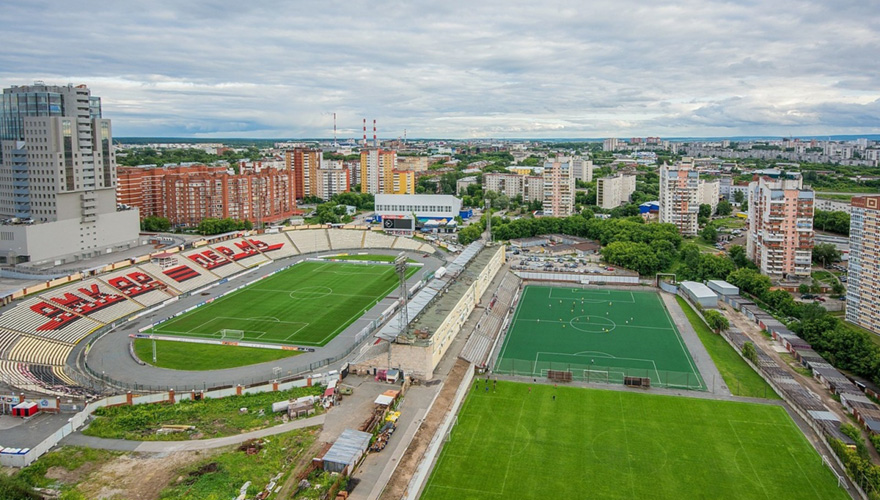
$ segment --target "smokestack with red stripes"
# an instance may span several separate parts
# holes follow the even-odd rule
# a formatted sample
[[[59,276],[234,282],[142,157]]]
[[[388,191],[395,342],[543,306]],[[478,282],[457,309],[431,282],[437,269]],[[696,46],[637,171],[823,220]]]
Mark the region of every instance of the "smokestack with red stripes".
[[[376,119],[373,119],[373,143],[374,147],[378,147],[379,145],[377,138],[376,125]]]
[[[367,145],[367,131],[366,118],[364,118],[363,121],[363,146],[366,147]]]

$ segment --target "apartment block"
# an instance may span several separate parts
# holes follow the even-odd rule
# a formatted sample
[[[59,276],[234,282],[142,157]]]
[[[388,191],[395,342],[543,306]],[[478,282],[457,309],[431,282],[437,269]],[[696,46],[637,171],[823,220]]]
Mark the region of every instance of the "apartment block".
[[[810,277],[813,239],[814,192],[810,189],[803,189],[802,180],[798,174],[795,178],[779,178],[761,177],[749,184],[748,210],[749,230],[747,236],[747,255],[760,269],[763,274],[776,278],[791,277]]]
[[[592,182],[593,178],[593,165],[592,161],[586,158],[576,156],[571,159],[574,178],[584,182]]]
[[[317,196],[323,200],[327,200],[336,194],[350,191],[350,173],[348,169],[344,168],[322,168],[317,170],[317,184],[318,192]]]
[[[546,216],[565,217],[574,214],[575,182],[571,161],[564,161],[559,158],[554,161],[548,161],[544,163],[543,180],[543,211]]]
[[[294,193],[294,176],[290,169],[265,168],[244,170],[238,174],[231,173],[223,167],[199,165],[181,167],[155,168],[129,167],[120,167],[120,181],[119,202],[139,208],[141,217],[156,216],[168,218],[174,226],[190,227],[198,225],[204,218],[231,218],[250,221],[256,224],[280,221],[293,215],[296,209]]]
[[[710,205],[712,214],[716,211],[720,196],[720,189],[721,183],[720,179],[710,180],[699,180],[698,195],[698,204],[706,204]]]
[[[137,210],[116,210],[117,167],[112,142],[111,121],[102,117],[101,100],[84,85],[55,86],[37,82],[33,85],[7,87],[0,98],[0,216],[12,221],[0,233],[0,263],[41,263],[53,261],[57,264],[79,260],[137,245],[139,228]]]
[[[620,206],[629,202],[631,196],[634,192],[636,187],[636,175],[630,175],[618,174],[618,175],[597,179],[597,205],[602,208],[607,209],[611,209]]]
[[[848,264],[848,276],[845,319],[880,336],[880,195],[854,197],[851,201],[850,248]]]
[[[512,199],[520,195],[525,203],[529,203],[536,200],[543,201],[543,176],[523,175],[512,173],[500,173],[496,172],[492,173],[483,174],[483,190],[497,192],[505,195]]]
[[[698,228],[699,194],[699,177],[697,172],[690,163],[683,162],[672,166],[663,164],[660,169],[659,204],[659,222],[664,223],[670,223],[676,225],[682,235],[693,236],[697,234]]]
[[[285,167],[292,171],[294,178],[294,191],[297,199],[301,199],[306,196],[318,196],[318,186],[317,171],[321,166],[323,153],[320,149],[304,148],[299,147],[292,150],[285,151]]]
[[[607,138],[603,140],[603,151],[608,152],[616,151],[619,147],[619,140],[616,138]]]
[[[411,194],[415,193],[414,184],[414,172],[397,169],[397,156],[395,151],[372,147],[361,149],[360,176],[361,192],[375,194]],[[398,192],[401,188],[404,192]],[[409,172],[408,174],[401,172]]]

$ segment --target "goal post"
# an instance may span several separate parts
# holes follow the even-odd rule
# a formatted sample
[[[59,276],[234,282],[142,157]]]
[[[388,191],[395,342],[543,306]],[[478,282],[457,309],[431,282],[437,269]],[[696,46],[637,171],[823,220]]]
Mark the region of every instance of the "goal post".
[[[243,330],[227,329],[222,329],[220,332],[220,336],[221,340],[243,340],[245,332]]]

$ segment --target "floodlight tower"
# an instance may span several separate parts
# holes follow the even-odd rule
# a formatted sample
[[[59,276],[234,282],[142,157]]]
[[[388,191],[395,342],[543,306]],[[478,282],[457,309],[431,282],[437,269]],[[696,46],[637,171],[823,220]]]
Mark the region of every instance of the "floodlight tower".
[[[487,199],[485,200],[486,204],[485,212],[486,220],[486,231],[487,235],[486,238],[488,243],[492,243],[491,222],[491,200]]]
[[[408,294],[406,284],[407,256],[402,252],[395,258],[394,263],[395,269],[399,277],[401,309],[398,316],[399,335],[403,335],[409,323],[407,304],[408,302]]]

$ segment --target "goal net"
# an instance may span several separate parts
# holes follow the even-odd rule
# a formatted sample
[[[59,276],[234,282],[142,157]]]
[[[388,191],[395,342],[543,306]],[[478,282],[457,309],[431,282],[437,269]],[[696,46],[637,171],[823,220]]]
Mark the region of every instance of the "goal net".
[[[220,338],[223,340],[242,340],[244,336],[244,330],[225,329],[220,330]]]

